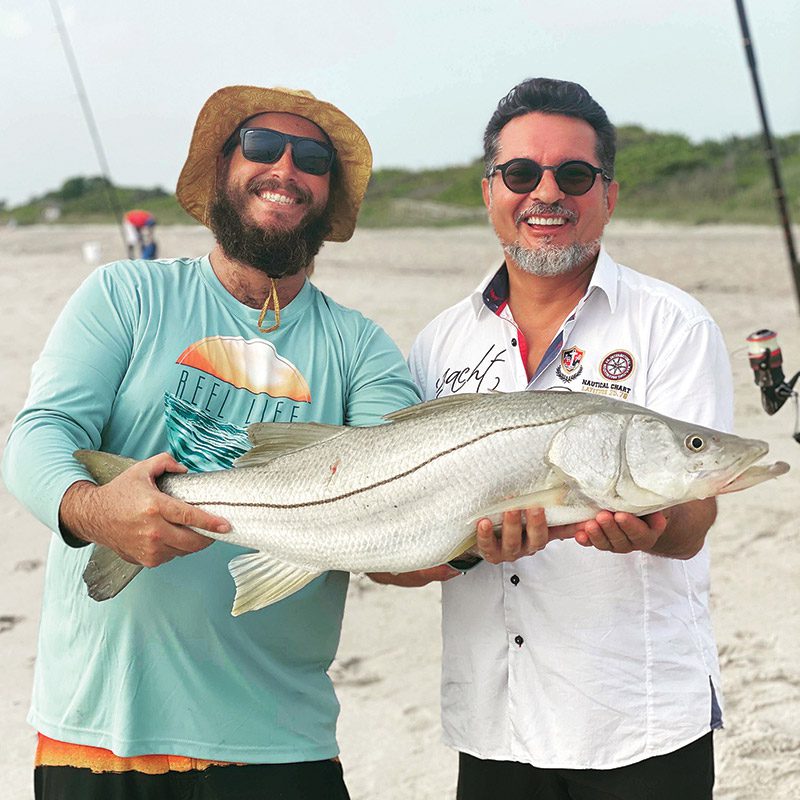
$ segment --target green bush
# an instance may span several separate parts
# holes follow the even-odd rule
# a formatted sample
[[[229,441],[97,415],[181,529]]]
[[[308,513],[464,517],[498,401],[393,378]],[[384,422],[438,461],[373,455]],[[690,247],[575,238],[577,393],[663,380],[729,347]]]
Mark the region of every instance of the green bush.
[[[650,132],[639,126],[629,125],[619,127],[616,175],[621,187],[616,216],[689,222],[752,222],[776,225],[777,217],[771,173],[765,158],[763,139],[760,135],[694,143],[681,134]],[[359,220],[364,226],[451,225],[485,220],[480,185],[483,172],[482,162],[479,158],[466,165],[416,171],[395,168],[376,170],[372,175]],[[0,204],[0,224],[12,218],[19,224],[41,223],[45,207],[56,204],[61,210],[60,222],[114,222],[110,193],[121,210],[142,207],[152,212],[161,224],[185,224],[193,221],[179,206],[174,196],[160,188],[114,187],[103,178],[75,176],[65,181],[61,187],[14,209]],[[780,159],[785,191],[792,219],[800,219],[800,132],[775,139],[775,146]]]

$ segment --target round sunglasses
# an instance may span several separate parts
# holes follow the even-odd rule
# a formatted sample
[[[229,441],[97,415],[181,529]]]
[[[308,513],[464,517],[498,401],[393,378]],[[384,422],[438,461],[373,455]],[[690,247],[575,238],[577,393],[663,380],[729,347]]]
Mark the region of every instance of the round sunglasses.
[[[329,143],[312,138],[296,136],[265,128],[246,127],[239,130],[239,138],[243,156],[250,161],[269,164],[277,162],[284,153],[287,143],[291,144],[291,154],[294,165],[303,172],[314,175],[323,175],[330,171],[335,157],[335,150]]]
[[[546,170],[552,171],[559,189],[566,195],[579,196],[588,192],[592,187],[598,174],[608,181],[613,180],[603,169],[580,160],[566,161],[557,166],[541,165],[532,159],[524,158],[516,158],[497,166],[488,174],[487,179],[495,172],[500,171],[505,185],[510,191],[520,194],[526,194],[534,190],[539,184]]]

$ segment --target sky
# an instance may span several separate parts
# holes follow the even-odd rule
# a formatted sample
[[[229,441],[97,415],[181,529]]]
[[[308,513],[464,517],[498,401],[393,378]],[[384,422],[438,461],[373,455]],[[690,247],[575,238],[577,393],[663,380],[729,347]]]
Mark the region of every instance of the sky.
[[[116,184],[173,189],[188,149],[195,118],[208,96],[221,86],[239,84],[304,88],[338,106],[361,126],[372,144],[375,167],[427,168],[467,163],[480,155],[483,129],[499,99],[520,80],[541,75],[583,83],[616,124],[636,123],[652,130],[683,133],[694,141],[758,133],[760,124],[733,0],[574,0],[564,3],[511,0],[342,0],[222,0],[58,0],[114,180]],[[13,206],[58,187],[69,177],[101,172],[54,20],[52,0],[0,0],[0,198]],[[771,127],[775,135],[800,131],[800,3],[796,0],[745,0]]]

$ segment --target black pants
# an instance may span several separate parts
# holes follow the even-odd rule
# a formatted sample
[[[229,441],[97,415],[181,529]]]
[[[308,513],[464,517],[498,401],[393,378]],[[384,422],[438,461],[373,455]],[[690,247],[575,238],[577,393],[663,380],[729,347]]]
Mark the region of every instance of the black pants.
[[[93,773],[90,769],[41,765],[34,770],[35,800],[350,800],[344,783],[341,765],[337,762],[326,760],[300,763],[211,766],[203,770],[150,775],[132,771],[124,772]]]
[[[713,734],[709,733],[696,741],[672,753],[647,759],[629,766],[606,770],[542,769],[516,762],[483,760],[460,753],[457,800],[592,800],[711,800],[714,781]]]

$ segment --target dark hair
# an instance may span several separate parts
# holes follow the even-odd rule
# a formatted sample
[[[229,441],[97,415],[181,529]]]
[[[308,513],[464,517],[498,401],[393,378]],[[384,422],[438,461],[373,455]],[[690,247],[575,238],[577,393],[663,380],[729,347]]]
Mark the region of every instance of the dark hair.
[[[616,149],[616,130],[604,110],[591,96],[585,88],[574,82],[543,78],[532,78],[519,83],[500,101],[486,128],[484,136],[484,160],[488,176],[496,165],[500,131],[512,119],[534,111],[543,113],[563,115],[583,120],[592,126],[597,136],[596,154],[603,171],[613,178]]]

